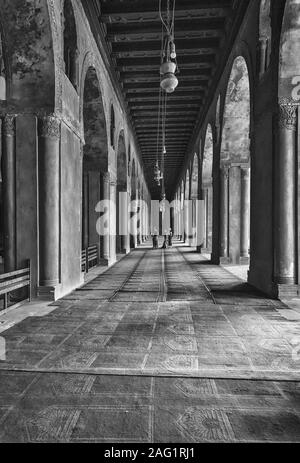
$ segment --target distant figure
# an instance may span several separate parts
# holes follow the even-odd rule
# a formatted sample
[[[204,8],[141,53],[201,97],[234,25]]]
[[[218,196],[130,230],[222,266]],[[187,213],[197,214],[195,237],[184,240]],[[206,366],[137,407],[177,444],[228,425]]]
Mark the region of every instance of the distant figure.
[[[158,249],[158,236],[157,234],[153,234],[152,237],[153,245],[153,249]]]
[[[172,247],[172,242],[173,234],[172,229],[170,229],[169,236],[168,235],[169,246]]]
[[[168,242],[167,239],[167,235],[164,235],[164,243],[163,241],[162,249],[166,249],[168,247],[167,242]]]

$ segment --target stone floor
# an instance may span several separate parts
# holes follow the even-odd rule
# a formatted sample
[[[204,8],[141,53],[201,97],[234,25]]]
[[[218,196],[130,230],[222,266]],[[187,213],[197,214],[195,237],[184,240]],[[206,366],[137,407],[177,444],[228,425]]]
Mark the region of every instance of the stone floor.
[[[177,244],[173,248],[153,250],[142,246],[76,291],[47,307],[39,316],[34,312],[0,328],[0,442],[191,442],[300,441],[300,313],[279,301],[272,300],[252,288],[229,269],[215,266],[190,248]]]

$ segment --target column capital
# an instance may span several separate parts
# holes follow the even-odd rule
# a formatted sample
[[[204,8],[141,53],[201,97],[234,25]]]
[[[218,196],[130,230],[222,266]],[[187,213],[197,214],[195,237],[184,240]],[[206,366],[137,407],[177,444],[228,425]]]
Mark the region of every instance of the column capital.
[[[14,136],[15,134],[15,123],[16,115],[14,114],[8,114],[4,116],[3,121],[3,131],[5,136]]]
[[[61,121],[57,116],[53,114],[54,115],[49,115],[41,117],[39,120],[39,136],[45,138],[50,138],[59,139],[60,137],[60,131]]]
[[[229,165],[223,164],[220,169],[221,170],[221,174],[225,177],[223,178],[228,178],[229,176]]]
[[[110,174],[109,172],[105,172],[104,174],[103,172],[103,182],[106,183],[110,183]]]
[[[290,100],[286,98],[281,98],[280,100],[279,98],[278,112],[279,128],[284,129],[295,131],[296,131],[297,117],[297,109],[298,105],[295,104]]]

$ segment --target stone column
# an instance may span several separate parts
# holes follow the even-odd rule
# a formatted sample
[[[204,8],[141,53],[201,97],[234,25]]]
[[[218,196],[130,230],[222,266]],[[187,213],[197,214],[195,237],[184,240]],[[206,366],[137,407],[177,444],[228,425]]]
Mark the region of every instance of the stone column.
[[[212,239],[213,219],[213,187],[212,183],[208,185],[207,194],[207,250],[211,252],[212,252]]]
[[[204,213],[203,217],[204,225],[204,234],[203,247],[205,251],[207,251],[208,243],[208,191],[206,187],[204,185],[204,189],[202,191],[202,195],[204,203]]]
[[[89,245],[89,176],[88,172],[84,172],[83,177],[83,218],[82,225],[83,229],[82,240],[82,245],[83,249],[86,249]]]
[[[40,286],[50,287],[54,287],[59,284],[60,276],[60,267],[59,263],[60,255],[60,222],[59,218],[60,210],[60,144],[61,122],[55,115],[43,117],[39,121],[38,161],[39,167],[39,258]]]
[[[103,239],[103,258],[107,263],[109,262],[110,254],[110,212],[109,207],[108,209],[105,213],[108,218],[107,222],[108,228],[108,233],[104,234]],[[110,176],[109,172],[104,173],[102,178],[103,186],[103,200],[109,201],[110,199]]]
[[[140,195],[140,191],[138,191],[137,194],[138,203],[137,206],[137,228],[138,226],[137,234],[137,244],[140,245],[141,243],[141,205],[140,201],[141,197]]]
[[[228,166],[222,166],[220,174],[220,258],[228,258],[228,205],[229,197],[228,193],[229,187],[229,170]]]
[[[137,246],[137,199],[136,190],[131,197],[130,214],[130,247],[134,250]]]
[[[10,272],[16,269],[16,151],[15,128],[16,119],[14,115],[6,115],[2,122],[2,165],[3,169],[2,173],[3,177],[3,201],[4,235],[4,272]]]
[[[117,210],[119,229],[117,237],[118,245],[120,252],[125,254],[129,252],[130,248],[129,242],[128,227],[128,195],[127,191],[117,191]]]
[[[115,179],[111,179],[110,184],[110,196],[111,204],[110,202],[111,209],[109,213],[110,215],[110,240],[109,238],[110,244],[110,263],[117,261],[116,260],[116,205],[116,194],[117,184]]]
[[[297,106],[291,104],[284,101],[279,103],[278,149],[276,163],[276,188],[277,192],[276,203],[276,224],[275,259],[275,274],[276,282],[280,285],[291,285],[296,283],[296,210],[295,206],[296,192],[296,136]]]
[[[249,257],[249,252],[250,230],[250,167],[242,167],[241,170],[241,245],[240,243],[241,249],[241,258],[245,258]]]
[[[129,220],[130,216],[129,209],[129,203],[130,201],[129,194],[126,190],[126,205],[124,209],[124,214],[126,214],[126,218],[125,219],[126,221],[126,225],[125,225],[127,232],[125,236],[123,236],[124,250],[124,251],[126,254],[130,252],[130,239]]]

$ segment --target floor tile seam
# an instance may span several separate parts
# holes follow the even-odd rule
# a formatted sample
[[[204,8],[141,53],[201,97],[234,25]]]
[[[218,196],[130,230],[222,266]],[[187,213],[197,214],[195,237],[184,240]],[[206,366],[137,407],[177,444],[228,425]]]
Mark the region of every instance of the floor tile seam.
[[[0,366],[0,372],[24,373],[25,372],[39,374],[76,375],[85,376],[123,376],[156,378],[191,379],[197,380],[201,379],[242,381],[263,382],[292,383],[300,383],[300,371],[290,371],[289,373],[297,374],[297,379],[293,378],[286,378],[287,370],[278,370],[280,371],[269,370],[243,371],[243,377],[240,375],[234,374],[235,372],[230,371],[230,375],[226,374],[224,376],[224,370],[213,370],[216,373],[212,374],[212,369],[206,370],[206,374],[200,371],[196,373],[183,371],[171,373],[153,371],[140,371],[142,369],[126,371],[126,369],[117,367],[116,369],[101,367],[97,371],[88,369],[43,369],[15,367],[16,368]],[[261,373],[266,375],[262,377],[253,376],[255,373]],[[269,377],[265,374],[268,373]]]

